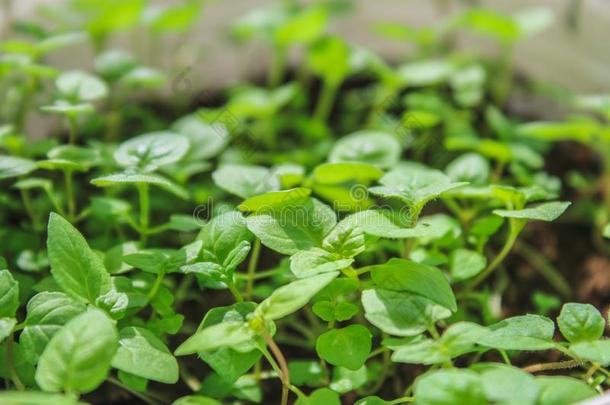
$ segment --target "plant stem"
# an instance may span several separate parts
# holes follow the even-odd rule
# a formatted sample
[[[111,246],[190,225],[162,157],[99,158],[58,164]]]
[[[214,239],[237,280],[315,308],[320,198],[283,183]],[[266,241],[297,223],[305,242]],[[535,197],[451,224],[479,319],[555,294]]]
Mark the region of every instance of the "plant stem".
[[[233,281],[229,281],[226,283],[229,290],[237,302],[243,302],[244,300],[239,291],[235,286],[235,285]]]
[[[73,179],[73,172],[70,168],[64,171],[65,185],[67,205],[67,210],[68,218],[72,223],[76,216],[76,203],[74,194]]]
[[[76,116],[73,114],[68,114],[67,117],[68,126],[69,134],[69,143],[72,145],[76,144],[77,134],[77,123]]]
[[[536,270],[551,284],[556,291],[566,298],[571,296],[571,289],[569,284],[557,269],[555,269],[547,259],[535,249],[524,243],[517,243],[515,246],[515,250],[531,263]]]
[[[335,99],[336,94],[340,86],[340,83],[324,82],[322,88],[314,114],[315,118],[323,122],[327,122],[329,116],[331,112]]]
[[[269,88],[274,88],[281,84],[284,78],[286,62],[287,55],[285,47],[279,45],[275,45],[273,52],[273,57],[268,78],[268,84]]]
[[[161,402],[150,398],[146,395],[132,389],[113,377],[108,377],[108,381],[114,385],[123,389],[144,402],[149,405],[159,405]]]
[[[164,278],[164,273],[162,272],[158,272],[155,281],[149,292],[147,296],[150,302],[156,296]]]
[[[36,215],[35,215],[30,196],[28,190],[22,189],[21,188],[20,192],[24,207],[26,212],[30,218],[32,226],[35,232],[41,229],[40,224]]]
[[[140,210],[140,241],[143,248],[147,241],[148,230],[149,224],[149,193],[148,184],[144,183],[137,183],[137,187],[139,196]]]
[[[413,402],[415,401],[415,397],[410,396],[406,396],[404,397],[398,398],[394,400],[387,402],[391,405],[399,404],[402,403]]]
[[[576,360],[569,360],[565,361],[534,364],[521,369],[527,372],[534,373],[544,371],[565,369],[574,368],[583,365],[583,362]]]
[[[527,221],[513,218],[509,218],[509,229],[508,236],[502,249],[497,255],[479,275],[469,284],[464,288],[463,292],[470,292],[482,283],[502,262],[511,250],[520,232],[523,228],[526,222]]]
[[[290,388],[290,378],[288,366],[286,359],[280,349],[270,335],[265,331],[262,335],[267,345],[273,354],[279,366],[281,374],[282,386],[283,384],[282,392],[282,396],[281,405],[287,405],[288,401],[288,392]]]
[[[260,239],[256,238],[254,244],[248,265],[247,272],[247,282],[246,286],[245,299],[248,301],[252,299],[252,295],[254,284],[256,270],[260,253],[261,245]]]
[[[6,359],[8,372],[11,379],[17,390],[21,391],[25,390],[25,386],[21,381],[16,371],[14,364],[14,358],[13,353],[14,341],[13,332],[12,330],[7,339],[7,350],[6,348],[7,357]]]

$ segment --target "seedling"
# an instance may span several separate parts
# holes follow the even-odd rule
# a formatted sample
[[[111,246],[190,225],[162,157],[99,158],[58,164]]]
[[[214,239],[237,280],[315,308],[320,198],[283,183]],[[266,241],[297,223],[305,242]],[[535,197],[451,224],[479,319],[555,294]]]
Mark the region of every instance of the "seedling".
[[[545,24],[545,13],[514,17],[474,8],[436,27],[410,30],[387,24],[383,29],[419,45],[416,56],[390,64],[371,52],[325,31],[336,2],[306,8],[291,4],[252,13],[233,28],[243,38],[264,38],[274,55],[267,83],[239,83],[209,98],[195,100],[198,110],[187,109],[172,97],[153,107],[137,96],[163,87],[165,75],[125,50],[103,49],[115,32],[129,30],[141,23],[157,37],[187,32],[204,2],[196,0],[169,7],[149,6],[140,0],[99,2],[76,0],[57,10],[76,19],[67,30],[86,29],[95,46],[94,71],[56,71],[43,63],[50,51],[76,42],[83,34],[42,35],[40,41],[8,41],[0,44],[0,85],[7,98],[0,134],[0,375],[6,382],[0,404],[74,404],[125,401],[175,405],[236,403],[293,404],[493,404],[553,405],[578,403],[609,389],[610,341],[604,336],[608,321],[593,304],[574,302],[576,261],[552,235],[568,232],[570,241],[592,222],[602,250],[610,236],[607,173],[591,185],[582,175],[574,208],[548,158],[549,141],[573,139],[601,152],[608,172],[607,97],[572,97],[575,106],[596,111],[600,120],[583,119],[560,122],[523,122],[503,106],[513,81],[509,55],[515,43]],[[22,123],[28,111],[41,109],[64,117],[69,136],[34,141]],[[458,51],[450,44],[452,35],[463,30],[485,35],[502,44],[501,58],[491,60]],[[296,47],[303,53],[293,81],[288,58]],[[578,204],[595,205],[598,189],[606,202],[600,208],[577,211]],[[590,215],[574,227],[563,218],[579,219],[578,212]],[[319,93],[309,80],[311,74],[320,80]],[[43,28],[28,24],[31,33]]]

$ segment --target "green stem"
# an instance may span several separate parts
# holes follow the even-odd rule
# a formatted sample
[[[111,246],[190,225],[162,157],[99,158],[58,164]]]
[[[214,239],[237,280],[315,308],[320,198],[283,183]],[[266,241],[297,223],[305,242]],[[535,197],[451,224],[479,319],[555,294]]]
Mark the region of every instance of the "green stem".
[[[140,210],[140,241],[143,248],[147,241],[148,230],[149,226],[149,191],[148,184],[144,183],[137,183],[137,187],[139,196]]]
[[[147,296],[148,296],[149,301],[150,301],[155,298],[162,283],[165,275],[163,272],[159,272],[152,287]]]
[[[41,228],[38,218],[35,214],[33,209],[32,202],[28,190],[22,189],[21,188],[20,192],[24,207],[26,212],[30,218],[32,226],[35,232],[38,232]]]
[[[73,145],[76,144],[77,134],[77,120],[75,115],[71,113],[67,115],[68,128],[69,132],[69,143]]]
[[[226,283],[229,290],[237,302],[243,302],[244,300],[239,291],[235,286],[235,285],[233,281],[229,281]]]
[[[16,388],[20,391],[25,390],[25,386],[21,381],[16,371],[14,364],[14,358],[13,354],[14,340],[13,333],[12,330],[7,339],[7,360],[6,358],[8,372],[11,379]]]
[[[274,369],[279,366],[279,373],[282,383],[282,396],[281,405],[288,405],[288,392],[291,388],[290,380],[290,376],[288,366],[286,359],[280,349],[275,342],[271,336],[265,331],[264,331],[262,335],[267,345],[273,354],[273,355],[277,361],[274,368],[274,364],[270,361]]]
[[[276,45],[274,48],[273,57],[268,78],[268,85],[270,88],[274,88],[281,84],[284,78],[285,72],[286,63],[287,55],[286,48],[280,45]]]
[[[514,249],[532,264],[533,268],[539,272],[553,287],[559,293],[566,298],[571,296],[571,289],[569,284],[559,271],[553,267],[546,258],[535,249],[524,243],[517,243]]]
[[[340,83],[328,82],[324,81],[322,88],[314,114],[314,117],[320,121],[327,122],[328,118],[329,117],[335,100],[336,94],[340,86]]]
[[[249,261],[247,271],[247,283],[246,288],[245,297],[248,301],[252,299],[252,295],[254,284],[256,270],[260,253],[261,245],[260,239],[256,238],[254,244],[251,255]]]
[[[150,398],[146,395],[132,389],[113,377],[108,377],[108,381],[112,384],[123,389],[144,402],[149,405],[158,405],[162,402]]]
[[[502,249],[481,273],[469,284],[464,288],[463,292],[466,293],[471,291],[480,285],[503,261],[511,250],[516,241],[517,238],[527,221],[514,218],[509,218],[509,231],[508,236]]]
[[[264,271],[255,273],[252,278],[255,280],[257,280],[265,278],[272,277],[284,271],[282,270],[284,269],[274,269],[272,270]],[[237,279],[244,280],[248,280],[249,278],[248,274],[236,273],[235,276]]]
[[[68,219],[73,222],[76,216],[76,203],[74,194],[73,179],[73,172],[70,168],[64,171],[65,185],[66,194],[67,206]]]

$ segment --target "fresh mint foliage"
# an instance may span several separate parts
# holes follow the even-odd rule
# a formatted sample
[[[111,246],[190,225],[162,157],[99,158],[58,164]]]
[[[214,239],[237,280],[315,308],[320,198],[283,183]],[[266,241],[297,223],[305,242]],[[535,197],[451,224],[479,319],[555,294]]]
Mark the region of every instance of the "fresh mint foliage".
[[[54,279],[63,291],[78,300],[94,304],[96,299],[108,291],[110,287],[110,275],[106,270],[100,256],[93,252],[82,235],[66,220],[56,213],[52,213],[49,217],[47,247],[51,272]]]
[[[504,13],[464,2],[448,16],[445,2],[438,2],[438,22],[424,27],[377,21],[368,35],[379,35],[384,47],[405,47],[388,60],[336,33],[337,18],[348,19],[362,1],[278,2],[225,24],[236,43],[255,41],[270,48],[251,59],[262,63],[269,56],[266,84],[257,76],[227,85],[201,73],[198,58],[216,57],[192,41],[197,18],[217,6],[213,1],[189,0],[170,5],[144,0],[56,0],[35,19],[8,12],[0,44],[0,351],[1,405],[62,405],[126,402],[184,405],[257,404],[337,405],[466,404],[572,405],[609,391],[610,359],[604,277],[610,245],[610,96],[574,94],[553,84],[534,83],[512,60],[514,50],[554,21],[544,7]],[[466,54],[460,42],[478,36],[497,52],[481,52],[469,42]],[[90,60],[76,68],[66,57],[83,50]],[[553,115],[545,110],[551,96]],[[578,15],[576,1],[568,12]]]

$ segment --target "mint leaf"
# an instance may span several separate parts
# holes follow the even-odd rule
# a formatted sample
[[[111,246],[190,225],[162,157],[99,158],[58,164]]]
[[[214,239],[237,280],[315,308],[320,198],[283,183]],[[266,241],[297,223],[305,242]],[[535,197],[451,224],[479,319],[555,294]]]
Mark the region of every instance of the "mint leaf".
[[[553,348],[556,344],[553,342],[554,328],[554,324],[552,320],[542,316],[529,314],[527,315],[508,318],[493,325],[489,326],[491,332],[478,341],[479,344],[494,348],[506,350],[544,350]]]
[[[36,374],[36,382],[45,391],[57,392],[59,391],[79,393],[86,393],[95,389],[105,380],[110,369],[110,364],[118,346],[118,334],[110,318],[101,311],[96,309],[92,309],[72,319],[55,334],[40,357]]]
[[[20,342],[29,361],[33,364],[37,363],[38,359],[53,336],[69,321],[86,310],[86,305],[71,298],[66,294],[59,292],[43,292],[34,296],[27,304],[27,316],[25,322],[25,326],[20,336]]]
[[[265,246],[280,253],[290,255],[296,253],[300,250],[304,250],[321,245],[324,238],[336,224],[336,215],[331,208],[315,199],[311,198],[304,203],[297,205],[282,208],[281,210],[270,213],[262,213],[249,216],[246,220],[248,229],[258,237]]]
[[[396,291],[403,291],[419,295],[447,308],[452,311],[457,311],[457,306],[454,294],[444,274],[437,268],[402,259],[392,258],[385,264],[369,266],[372,279],[379,288]]]
[[[493,210],[494,214],[502,217],[511,218],[546,221],[548,222],[553,221],[559,217],[571,204],[570,202],[550,202],[544,203],[532,207],[519,210]]]
[[[320,357],[332,365],[344,367],[352,370],[356,370],[363,366],[371,350],[372,336],[369,330],[365,327],[361,325],[351,325],[347,327],[339,329],[334,329],[324,333],[317,338],[316,345],[316,351]]]
[[[19,306],[19,286],[9,270],[0,270],[0,318],[7,317],[14,317]]]
[[[157,338],[153,333],[143,328],[133,327],[128,327],[121,330],[119,336],[119,347],[112,360],[112,366],[118,369],[143,378],[168,384],[173,384],[177,382],[179,377],[178,364],[176,360],[162,341]]]
[[[50,213],[48,228],[47,249],[52,275],[59,286],[67,293],[76,299],[94,304],[97,298],[107,292],[110,288],[110,274],[106,271],[101,257],[92,251],[83,237],[72,225],[58,214]]]
[[[448,318],[451,314],[450,310],[424,297],[410,293],[381,289],[369,289],[362,292],[362,302],[365,312],[365,318],[372,324],[388,334],[400,336],[415,336],[427,330],[428,326],[441,319]]]
[[[605,321],[600,313],[596,308],[589,304],[572,303],[568,303],[563,305],[561,312],[557,320],[559,328],[562,334],[569,342],[574,343],[585,341],[593,341],[599,339],[603,334],[605,327]]]
[[[294,281],[275,290],[269,297],[259,304],[255,312],[255,316],[260,316],[266,319],[274,320],[282,318],[296,311],[306,305],[312,297],[330,283],[334,279],[338,276],[339,272],[330,272]]]

